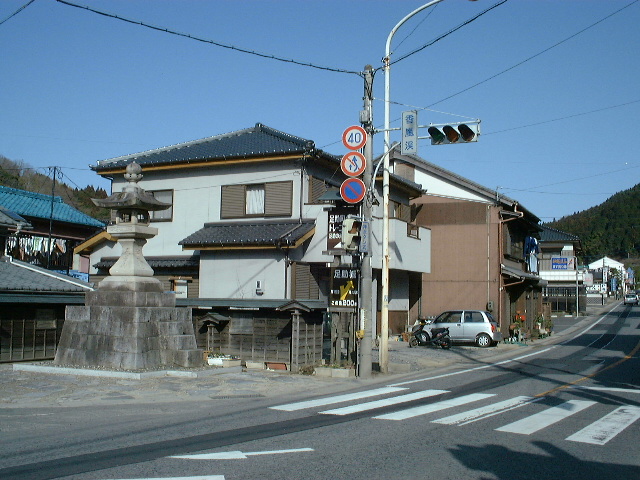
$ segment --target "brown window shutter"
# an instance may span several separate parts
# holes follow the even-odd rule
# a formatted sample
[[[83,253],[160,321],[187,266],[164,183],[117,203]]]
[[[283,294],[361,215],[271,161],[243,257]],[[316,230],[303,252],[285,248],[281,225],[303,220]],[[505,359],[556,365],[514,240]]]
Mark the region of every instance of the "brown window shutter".
[[[315,177],[309,176],[309,197],[308,199],[309,203],[317,203],[322,195],[327,191],[327,187],[325,183],[322,179]]]
[[[312,265],[296,263],[294,273],[294,289],[293,296],[297,299],[319,299],[319,270],[316,266]]]
[[[245,185],[227,185],[221,187],[221,212],[220,214],[221,218],[237,218],[245,216]]]
[[[291,216],[292,212],[292,205],[293,181],[285,181],[283,182],[273,182],[265,184],[265,215],[270,216]]]

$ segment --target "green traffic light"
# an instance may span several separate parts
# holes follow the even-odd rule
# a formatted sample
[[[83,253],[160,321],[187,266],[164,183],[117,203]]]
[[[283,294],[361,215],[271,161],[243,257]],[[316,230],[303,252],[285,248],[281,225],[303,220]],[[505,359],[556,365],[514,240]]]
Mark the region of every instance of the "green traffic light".
[[[432,145],[439,145],[443,144],[445,140],[445,136],[440,130],[435,127],[428,127],[428,132],[430,135],[432,143]]]

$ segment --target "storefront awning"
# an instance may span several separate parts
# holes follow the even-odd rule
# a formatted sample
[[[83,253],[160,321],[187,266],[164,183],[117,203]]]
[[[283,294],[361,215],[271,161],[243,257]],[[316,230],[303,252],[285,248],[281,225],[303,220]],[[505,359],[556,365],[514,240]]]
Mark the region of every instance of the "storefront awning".
[[[509,277],[509,278],[516,279],[522,281],[526,281],[541,287],[545,286],[549,283],[537,275],[503,265],[501,263],[501,273]]]

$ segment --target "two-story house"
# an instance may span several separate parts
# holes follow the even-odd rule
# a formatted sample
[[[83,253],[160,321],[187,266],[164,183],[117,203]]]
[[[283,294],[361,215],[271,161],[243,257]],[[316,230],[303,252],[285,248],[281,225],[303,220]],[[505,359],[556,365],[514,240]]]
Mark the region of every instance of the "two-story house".
[[[504,336],[508,334],[508,327],[517,313],[527,318],[527,327],[531,328],[542,307],[541,290],[545,283],[538,273],[536,255],[540,229],[539,218],[517,201],[427,161],[416,155],[402,155],[397,147],[391,151],[391,162],[396,174],[422,185],[425,193],[412,201],[417,225],[431,229],[431,271],[423,275],[421,302],[412,311],[412,318],[434,316],[446,310],[459,309],[490,310],[500,324]]]
[[[341,171],[340,158],[317,149],[312,141],[257,124],[252,128],[98,162],[93,168],[101,176],[111,178],[113,193],[123,190],[125,166],[134,161],[143,168],[141,187],[172,207],[163,211],[151,212],[151,220],[158,233],[144,248],[145,257],[167,289],[177,292],[178,304],[194,307],[194,317],[215,326],[213,342],[227,353],[238,354],[244,357],[302,365],[316,360],[294,358],[297,349],[316,356],[318,329],[336,326],[332,340],[345,355],[353,354],[357,316],[357,259],[345,252],[340,243],[341,222],[347,215],[359,215],[359,207],[342,200],[338,189],[346,177]],[[412,225],[412,217],[392,213],[390,239],[396,254],[392,262],[390,311],[406,325],[410,303],[418,301],[422,274],[429,271],[430,230]],[[87,241],[76,250],[91,255],[92,281],[99,281],[120,254],[115,242],[103,233]],[[374,202],[374,219],[371,226],[370,256],[374,270],[374,298],[365,300],[376,311],[379,286],[381,223],[381,184],[379,180],[369,187],[374,192],[363,201]],[[421,195],[420,185],[393,174],[391,181],[391,198],[395,205],[408,209],[411,199]],[[312,339],[303,344],[298,340],[305,335]],[[425,252],[418,258],[413,258],[412,251]],[[297,327],[298,318],[305,322]]]

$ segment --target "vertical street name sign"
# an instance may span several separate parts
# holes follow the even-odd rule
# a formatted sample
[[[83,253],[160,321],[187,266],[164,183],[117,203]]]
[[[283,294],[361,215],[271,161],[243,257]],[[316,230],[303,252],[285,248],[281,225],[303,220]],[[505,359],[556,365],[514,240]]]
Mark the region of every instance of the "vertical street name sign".
[[[417,154],[418,148],[418,134],[417,111],[413,110],[411,111],[406,111],[402,113],[402,131],[401,154]]]

